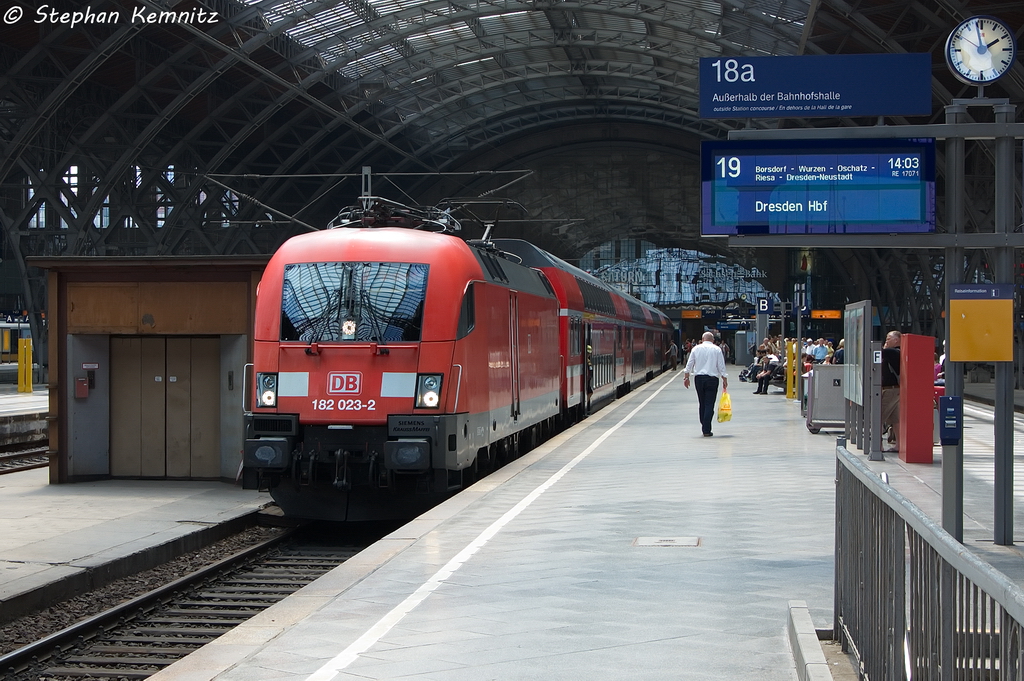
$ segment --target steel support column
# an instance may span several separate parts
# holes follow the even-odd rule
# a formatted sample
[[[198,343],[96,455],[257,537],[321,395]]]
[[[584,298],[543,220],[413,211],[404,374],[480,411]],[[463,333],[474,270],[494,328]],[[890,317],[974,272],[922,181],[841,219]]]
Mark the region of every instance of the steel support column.
[[[942,527],[958,541],[963,541],[963,441],[954,446],[943,448],[942,471]],[[965,140],[961,137],[947,138],[945,143],[946,211],[947,231],[959,235],[964,228],[964,180]],[[948,358],[949,323],[944,330],[946,359],[944,370],[945,376],[945,395],[962,397],[964,383],[963,376],[964,364],[950,362]],[[944,271],[947,285],[963,283],[964,261],[964,247],[946,247],[944,251]],[[946,106],[946,122],[950,124],[964,123],[967,107],[961,103]],[[948,313],[948,298],[945,306]],[[947,458],[947,452],[953,455]]]
[[[1014,412],[1013,393],[1014,381],[1013,362],[996,362],[994,432],[994,543],[998,545],[1013,545],[1013,432]],[[995,138],[995,233],[1013,233],[1014,201],[1015,195],[1014,136],[1000,136]],[[1014,251],[1012,247],[1004,246],[994,249],[994,266],[996,283],[1013,285],[1014,280]],[[996,123],[1009,123],[1015,120],[1016,106],[1009,103],[994,104]]]

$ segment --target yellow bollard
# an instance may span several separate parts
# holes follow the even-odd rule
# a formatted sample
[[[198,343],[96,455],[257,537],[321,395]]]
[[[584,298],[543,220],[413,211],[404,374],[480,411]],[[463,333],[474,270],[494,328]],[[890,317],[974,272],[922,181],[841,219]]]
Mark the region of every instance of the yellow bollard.
[[[787,346],[788,362],[786,374],[786,397],[789,399],[795,399],[796,395],[796,383],[801,359],[797,355],[797,351],[799,341],[791,341]]]
[[[26,392],[31,393],[33,389],[32,364],[32,342],[31,338],[21,338],[19,342],[18,381],[18,392]]]

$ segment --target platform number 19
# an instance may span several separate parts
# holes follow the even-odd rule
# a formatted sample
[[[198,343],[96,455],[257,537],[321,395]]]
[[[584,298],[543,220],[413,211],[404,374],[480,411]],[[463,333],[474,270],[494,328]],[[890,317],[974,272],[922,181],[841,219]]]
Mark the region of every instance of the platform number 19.
[[[721,157],[715,162],[720,168],[722,178],[730,177],[731,178],[735,178],[739,176],[741,171],[741,167],[740,158],[736,157]]]

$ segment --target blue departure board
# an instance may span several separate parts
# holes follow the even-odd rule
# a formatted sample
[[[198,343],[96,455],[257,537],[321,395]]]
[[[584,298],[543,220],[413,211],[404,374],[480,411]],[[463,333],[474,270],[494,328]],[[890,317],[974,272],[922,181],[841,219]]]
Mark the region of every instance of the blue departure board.
[[[935,231],[935,145],[933,139],[861,139],[853,140],[718,141],[701,142],[702,236],[728,236],[748,234],[815,234],[922,233]]]

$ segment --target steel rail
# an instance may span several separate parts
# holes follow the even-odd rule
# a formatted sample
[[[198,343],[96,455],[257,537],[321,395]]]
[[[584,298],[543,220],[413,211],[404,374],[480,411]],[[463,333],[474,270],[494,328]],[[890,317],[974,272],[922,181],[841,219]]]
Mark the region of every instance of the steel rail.
[[[0,454],[0,463],[46,454],[48,447],[46,444],[40,446],[28,448],[9,453]]]
[[[10,453],[0,454],[0,475],[35,469],[49,466],[49,459],[46,455],[49,447],[44,445],[37,447],[31,447]],[[0,452],[4,451],[5,447],[0,445]],[[17,461],[25,461],[18,466]],[[29,443],[22,443],[17,446],[22,446]],[[38,459],[45,456],[43,460]]]
[[[0,656],[0,673],[13,674],[25,670],[29,665],[51,656],[64,646],[81,638],[86,639],[122,618],[126,618],[202,581],[239,564],[252,557],[293,537],[298,528],[289,528],[278,536],[243,550],[153,590],[111,608],[20,648]]]

